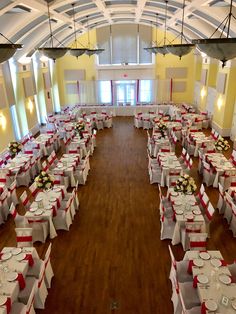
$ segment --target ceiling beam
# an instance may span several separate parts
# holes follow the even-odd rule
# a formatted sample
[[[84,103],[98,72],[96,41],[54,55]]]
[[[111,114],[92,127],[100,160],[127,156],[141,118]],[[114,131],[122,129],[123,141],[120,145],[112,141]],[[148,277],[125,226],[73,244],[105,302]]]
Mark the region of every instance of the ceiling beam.
[[[143,11],[145,7],[147,0],[138,0],[137,2],[136,15],[135,22],[138,23],[139,23],[140,20],[143,13]]]

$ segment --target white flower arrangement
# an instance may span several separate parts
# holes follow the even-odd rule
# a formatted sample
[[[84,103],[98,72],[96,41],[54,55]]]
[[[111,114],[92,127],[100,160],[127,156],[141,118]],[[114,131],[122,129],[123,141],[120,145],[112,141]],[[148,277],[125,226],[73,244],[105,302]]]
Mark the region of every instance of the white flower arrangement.
[[[221,137],[220,137],[215,144],[215,147],[217,151],[227,151],[230,147],[229,143],[228,142],[228,141]]]
[[[75,123],[75,127],[74,125],[76,131],[79,132],[83,131],[84,129],[85,131],[85,123],[83,121]]]
[[[19,153],[22,149],[22,144],[18,142],[10,142],[8,146],[8,148],[12,156],[14,156]]]
[[[165,136],[165,132],[167,129],[167,125],[163,122],[165,121],[160,120],[158,124],[157,123],[157,127],[163,138]]]
[[[36,177],[34,181],[36,182],[38,188],[47,190],[48,189],[52,188],[54,183],[54,179],[53,176],[49,175],[47,172],[43,171],[41,171],[41,173]]]
[[[197,187],[195,183],[194,179],[187,174],[183,174],[185,175],[181,175],[179,179],[176,182],[176,184],[174,188],[174,191],[179,192],[185,194],[192,194],[196,191]]]

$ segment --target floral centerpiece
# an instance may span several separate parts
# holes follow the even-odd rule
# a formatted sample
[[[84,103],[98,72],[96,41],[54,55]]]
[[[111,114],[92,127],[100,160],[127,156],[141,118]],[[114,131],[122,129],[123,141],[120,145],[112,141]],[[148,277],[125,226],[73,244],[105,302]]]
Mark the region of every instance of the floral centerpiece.
[[[22,150],[22,144],[18,142],[10,142],[8,146],[11,156],[14,157]]]
[[[85,129],[85,123],[82,121],[78,122],[75,124],[75,131],[79,134],[82,139],[83,137],[83,132]]]
[[[215,146],[216,150],[221,152],[222,151],[227,151],[230,147],[229,143],[228,142],[228,141],[221,137],[220,137],[215,144]]]
[[[157,127],[159,131],[160,132],[162,137],[165,137],[165,132],[167,129],[167,125],[163,122],[165,121],[160,120],[160,121],[157,125]]]
[[[39,175],[36,177],[34,181],[36,182],[38,188],[41,189],[46,189],[44,190],[51,189],[53,186],[54,182],[54,178],[46,172],[45,171],[41,171]]]
[[[187,174],[183,174],[185,175],[181,175],[179,179],[176,182],[176,184],[174,188],[174,191],[179,192],[185,194],[192,194],[196,191],[197,187],[195,183],[194,179]]]

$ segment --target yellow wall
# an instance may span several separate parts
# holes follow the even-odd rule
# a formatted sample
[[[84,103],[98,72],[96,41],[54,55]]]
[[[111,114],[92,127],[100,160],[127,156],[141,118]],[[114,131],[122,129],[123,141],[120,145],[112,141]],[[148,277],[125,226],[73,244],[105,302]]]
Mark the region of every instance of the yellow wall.
[[[2,125],[0,125],[0,152],[4,150],[8,145],[10,141],[14,141],[14,134],[12,126],[10,110],[7,106],[7,108],[1,109],[0,112],[0,116],[2,116]]]
[[[64,79],[64,70],[73,70],[77,69],[81,70],[85,70],[85,80],[95,80],[96,76],[96,67],[95,69],[96,61],[96,56],[88,56],[84,54],[78,58],[74,57],[68,53],[63,57],[56,61],[56,68],[58,80],[59,93],[61,105],[62,106],[69,104],[76,104],[79,100],[77,95],[68,95],[66,92],[66,83]],[[79,38],[77,48],[87,47],[88,42],[87,38],[87,34],[85,34]],[[90,32],[90,39],[91,45],[96,45],[96,31],[94,30]],[[67,83],[75,83],[73,82],[67,81]]]
[[[187,78],[173,78],[173,82],[186,82],[186,88],[184,92],[173,92],[172,96],[172,100],[177,103],[182,102],[187,102],[192,103],[193,101],[194,84],[195,68],[194,56],[193,51],[187,55],[183,56],[181,59],[177,56],[173,55],[169,53],[164,56],[160,54],[156,54],[155,60],[156,66],[156,76],[158,79],[165,80],[166,78],[166,68],[187,68]],[[159,30],[153,29],[153,42],[158,38],[159,45],[163,45],[164,33]],[[180,40],[176,38],[172,34],[167,32],[166,39],[167,37],[166,44],[178,44]]]

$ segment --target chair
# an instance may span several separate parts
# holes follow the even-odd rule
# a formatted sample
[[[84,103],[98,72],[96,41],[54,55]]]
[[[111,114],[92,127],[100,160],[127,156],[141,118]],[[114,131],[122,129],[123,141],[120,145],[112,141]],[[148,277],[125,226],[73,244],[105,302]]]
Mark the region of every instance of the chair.
[[[161,234],[160,238],[161,240],[168,239],[172,239],[173,237],[174,230],[175,228],[175,224],[176,224],[172,217],[170,218],[165,217],[164,213],[163,215],[162,213],[161,220]]]
[[[49,224],[48,220],[44,220],[44,219],[37,217],[32,218],[28,219],[29,226],[31,227],[33,231],[32,235],[33,239],[33,243],[38,241],[44,243],[45,243],[46,240],[48,235],[49,235]]]
[[[31,205],[30,200],[28,197],[27,192],[25,191],[20,195],[20,199],[21,201],[23,206],[27,209],[29,209],[30,205]]]
[[[29,188],[30,191],[32,196],[35,197],[37,194],[39,190],[37,186],[37,183],[35,182],[33,182],[31,186]]]
[[[222,186],[224,190],[224,191],[228,189],[229,189],[229,188],[231,184],[231,178],[235,176],[236,175],[236,171],[235,168],[231,170],[225,170],[222,175],[219,175],[219,181]]]
[[[31,277],[26,277],[25,281],[26,283],[26,285],[24,289],[19,292],[18,299],[21,304],[25,304],[26,308],[26,314],[35,314],[34,305],[35,293],[36,295],[37,289],[37,281],[35,278]]]
[[[198,193],[195,197],[198,203],[199,204],[200,204],[200,200],[201,200],[204,194],[205,190],[205,188],[203,184],[201,184],[200,189]]]
[[[10,186],[9,189],[9,205],[10,205],[12,201],[14,204],[15,205],[19,204],[19,202],[16,192],[16,190],[17,184],[15,179]]]
[[[71,215],[71,211],[70,207],[71,203],[70,205],[66,203],[66,205],[64,209],[61,209],[57,211],[57,215],[54,217],[53,218],[53,223],[55,227],[56,230],[64,230],[69,231],[69,228],[72,223]]]
[[[200,251],[202,250],[206,250],[207,240],[208,234],[206,233],[189,233],[190,249],[191,250],[196,250]]]
[[[3,191],[0,196],[0,213],[4,221],[7,220],[8,215],[9,213],[8,196],[8,191],[6,187],[4,190],[3,188]]]
[[[24,228],[29,227],[29,225],[27,219],[26,220],[25,216],[19,215],[14,204],[13,202],[10,207],[9,213],[13,216],[16,228]]]
[[[232,198],[227,191],[226,193],[225,191],[225,204],[224,217],[227,221],[229,225],[230,224],[232,219],[232,205],[234,202]]]
[[[36,287],[36,282],[35,285],[32,289],[32,290],[28,299],[27,305],[24,304],[19,302],[14,302],[11,307],[11,314],[35,314],[35,311],[33,306],[34,302],[34,299]]]
[[[207,162],[203,161],[203,182],[208,186],[213,185],[214,178],[215,176],[212,171],[210,166]]]
[[[236,204],[235,206],[234,202],[230,205],[232,205],[232,217],[229,228],[233,233],[233,236],[236,237]]]
[[[218,209],[220,214],[224,214],[225,206],[224,197],[225,199],[225,193],[221,184],[219,183],[218,182],[219,192],[219,196],[216,208]]]
[[[188,250],[190,248],[189,239],[189,233],[200,233],[202,230],[202,223],[190,222],[185,222],[185,226],[183,227],[181,227],[181,241],[183,248],[184,251]]]
[[[17,184],[17,186],[29,186],[30,180],[31,182],[30,165],[30,161],[28,162],[22,167],[21,171],[17,174],[16,178]]]
[[[49,245],[47,250],[45,254],[44,260],[45,264],[45,283],[47,288],[50,288],[51,286],[51,281],[54,275],[53,270],[52,268],[50,259],[51,253],[52,244],[50,242],[50,245]]]
[[[232,282],[235,283],[236,281],[236,262],[235,260],[233,264],[228,264],[227,266],[231,274],[232,278]]]
[[[32,247],[33,245],[33,236],[32,238],[33,229],[31,228],[15,228],[17,244],[17,247]]]
[[[48,293],[47,288],[45,282],[45,263],[46,262],[42,261],[40,270],[39,275],[39,277],[37,281],[38,288],[35,295],[34,304],[34,308],[37,309],[44,309],[45,307],[45,303]]]
[[[182,313],[185,314],[200,314],[201,312],[201,306],[195,306],[189,309],[186,309],[185,302],[187,301],[183,299],[183,293],[182,291],[179,295],[180,300],[182,308]],[[195,296],[193,292],[194,297],[195,299]],[[192,288],[191,289],[192,291]],[[199,301],[200,303],[200,300]]]
[[[175,186],[176,184],[176,182],[179,178],[182,172],[182,169],[170,169],[169,173],[167,175],[166,179],[168,188],[172,186]]]
[[[179,160],[179,161],[182,165],[185,161],[187,153],[186,149],[183,147],[181,154],[181,155],[178,160]]]

